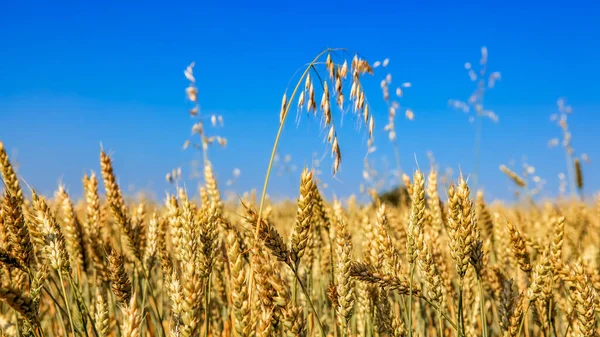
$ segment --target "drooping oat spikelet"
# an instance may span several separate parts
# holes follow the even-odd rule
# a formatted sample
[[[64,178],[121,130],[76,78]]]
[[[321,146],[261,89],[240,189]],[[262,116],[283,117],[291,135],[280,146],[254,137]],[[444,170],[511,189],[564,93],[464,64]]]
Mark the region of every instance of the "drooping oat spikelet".
[[[532,268],[530,262],[530,257],[526,245],[524,238],[516,227],[512,222],[508,222],[507,226],[510,237],[511,250],[513,254],[515,259],[519,266],[524,272],[529,273]]]
[[[16,198],[18,208],[22,206],[24,199],[22,190],[19,183],[18,178],[10,161],[6,152],[6,150],[2,141],[0,141],[0,172],[7,190],[7,194],[8,194]]]
[[[112,249],[108,257],[108,269],[112,292],[114,294],[118,304],[122,306],[126,306],[129,304],[132,294],[132,285],[129,277],[125,269],[125,260],[123,255]]]
[[[306,248],[311,228],[311,219],[313,206],[315,199],[313,195],[313,184],[314,184],[312,172],[305,168],[301,174],[300,193],[297,204],[296,220],[292,234],[290,248],[290,257],[293,264],[297,268]]]
[[[500,165],[500,170],[505,174],[518,186],[523,188],[527,186],[527,185],[523,178],[521,177],[516,173],[504,165]]]
[[[472,205],[469,189],[466,182],[461,175],[458,187],[451,185],[448,191],[448,205],[449,209],[448,224],[448,232],[450,239],[450,253],[455,262],[457,273],[462,280],[465,275],[470,262],[471,253],[476,237],[476,219]]]
[[[111,158],[102,150],[100,155],[100,159],[102,175],[106,192],[106,197],[111,209],[112,214],[116,220],[121,234],[121,238],[128,254],[130,254],[132,259],[136,260],[140,260],[140,251],[139,247],[135,245],[135,236],[130,217],[127,214],[127,210],[123,196],[115,176],[112,164]]]
[[[62,222],[63,226],[62,228],[67,246],[72,265],[77,268],[84,271],[87,269],[87,263],[88,263],[84,248],[84,239],[82,227],[77,217],[71,200],[63,185],[59,185],[58,193],[62,202]]]
[[[349,332],[349,324],[354,308],[354,295],[353,293],[354,283],[351,277],[351,259],[352,245],[351,238],[346,225],[342,219],[337,219],[336,234],[336,253],[337,257],[336,276],[337,295],[338,301],[338,307],[336,308],[338,321],[341,330],[345,332]]]

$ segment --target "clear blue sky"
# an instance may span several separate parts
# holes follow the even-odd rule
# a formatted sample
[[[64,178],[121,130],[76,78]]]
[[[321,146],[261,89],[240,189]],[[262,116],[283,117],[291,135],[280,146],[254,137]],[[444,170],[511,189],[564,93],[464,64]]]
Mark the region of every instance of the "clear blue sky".
[[[492,197],[507,198],[511,195],[509,182],[498,170],[498,165],[526,157],[547,182],[546,194],[557,194],[558,172],[566,170],[562,149],[548,149],[546,141],[559,135],[559,129],[549,121],[558,97],[565,96],[575,111],[570,120],[575,150],[589,154],[593,162],[585,167],[587,192],[600,188],[600,177],[593,174],[600,160],[600,94],[600,42],[599,5],[592,1],[547,2],[535,1],[454,2],[442,1],[329,1],[225,2],[203,1],[133,2],[35,1],[5,3],[0,12],[0,137],[10,151],[18,150],[19,171],[28,182],[45,193],[51,193],[61,178],[75,195],[81,193],[80,181],[84,172],[99,171],[98,157],[100,143],[113,154],[121,186],[152,190],[161,198],[169,187],[163,178],[166,172],[180,165],[189,174],[189,164],[197,155],[180,149],[193,123],[187,114],[189,106],[183,91],[187,83],[181,72],[190,61],[195,61],[203,114],[222,113],[226,126],[218,131],[229,140],[228,149],[211,151],[222,186],[236,166],[243,172],[233,190],[239,192],[261,186],[277,124],[281,95],[292,73],[325,47],[346,47],[375,62],[389,56],[394,82],[409,81],[413,84],[402,101],[416,112],[412,123],[398,116],[397,126],[404,170],[415,169],[415,155],[422,168],[427,166],[426,152],[432,150],[442,168],[449,166],[469,174],[473,166],[474,128],[464,115],[447,107],[450,98],[466,99],[473,88],[463,67],[466,61],[477,63],[483,44],[490,50],[490,70],[502,71],[502,80],[486,97],[486,105],[500,116],[500,124],[484,123],[481,183]],[[342,172],[329,188],[340,196],[357,191],[365,152],[365,136],[354,131],[354,123],[345,123],[340,138],[343,156]],[[323,153],[326,149],[316,121],[304,118],[298,127],[290,123],[283,136],[281,153],[291,153],[298,168],[310,162],[311,152]],[[386,73],[381,73],[367,85],[377,124],[377,151],[371,159],[394,156],[382,130],[387,118],[377,83]],[[294,195],[298,177],[274,177],[269,191],[275,195]]]

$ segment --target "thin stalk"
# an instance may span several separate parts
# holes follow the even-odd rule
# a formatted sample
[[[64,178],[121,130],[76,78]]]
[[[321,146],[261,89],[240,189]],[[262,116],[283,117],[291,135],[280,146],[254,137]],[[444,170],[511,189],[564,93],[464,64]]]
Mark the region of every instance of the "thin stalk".
[[[413,281],[415,269],[415,266],[413,262],[411,265],[411,269],[409,281],[409,297],[408,318],[408,323],[409,337],[412,337],[412,330],[413,332],[412,325],[412,314],[413,304],[412,306],[413,300],[413,295],[412,297],[413,289]]]
[[[292,292],[292,302],[295,306],[297,302],[297,280],[298,279],[294,278],[294,282]],[[298,270],[299,267],[297,263],[294,270]]]
[[[516,336],[517,337],[519,337],[523,328],[524,324],[524,323],[526,320],[527,314],[531,303],[529,300],[526,307],[526,310],[524,311],[522,319],[520,323],[518,332]]]
[[[331,269],[330,278],[331,276],[331,285],[335,286],[335,269],[334,256],[333,241],[331,237],[329,232],[327,232],[327,237],[329,244],[329,248],[330,252],[329,256]],[[338,325],[334,323],[334,337],[338,337]],[[334,322],[337,322],[337,314],[336,310],[333,310],[333,318]]]
[[[487,321],[485,313],[485,307],[484,309],[485,301],[484,294],[482,286],[481,278],[479,277],[477,278],[479,291],[481,304],[480,305],[480,309],[482,328],[482,333],[483,337],[487,337],[488,336],[487,325]]]
[[[39,327],[37,328],[38,332],[37,331],[36,336],[45,337],[46,337],[46,335],[44,331],[41,327]]]
[[[65,300],[66,310],[68,314],[69,322],[71,330],[73,336],[76,336],[75,333],[74,323],[72,317],[69,302],[63,280],[62,273],[60,270],[58,272],[60,284],[62,289],[62,294],[64,302]]]
[[[552,314],[553,306],[553,296],[552,291],[554,284],[554,280],[552,275],[550,287],[551,291],[547,301],[548,301],[547,306],[547,314],[548,324],[547,331],[548,329],[547,336],[551,336],[551,328],[554,326]]]
[[[564,336],[565,337],[569,336],[569,331],[571,327],[573,322],[572,321],[574,320],[570,318],[565,331]]]
[[[164,337],[168,336],[167,335],[164,329],[163,323],[163,319],[159,307],[159,303],[154,294],[154,290],[150,281],[150,274],[151,270],[146,270],[142,263],[141,267],[141,271],[143,278],[145,282],[146,288],[143,295],[145,296],[146,292],[150,294],[150,298],[154,303],[156,309],[152,311],[155,315],[161,329],[162,335]]]
[[[297,272],[298,271],[293,268],[291,268],[296,279],[308,302],[315,319],[317,322],[321,333],[323,337],[326,336],[324,328],[317,312],[311,299],[310,295],[304,286]]]
[[[21,333],[20,322],[18,318],[18,313],[17,311],[13,309],[12,311],[14,312],[17,318],[16,321],[16,329],[17,337],[21,337]]]
[[[553,332],[555,337],[559,337],[558,335],[554,321],[552,321],[551,324]]]
[[[100,335],[99,334],[94,323],[94,320],[87,305],[84,300],[80,302],[83,306],[85,313],[88,317],[93,330],[95,335],[98,337]],[[79,293],[79,288],[78,284],[74,281],[70,274],[69,275],[69,281],[71,285],[75,292],[76,296],[82,296],[80,292]],[[80,312],[83,316],[84,313],[82,313],[80,308]],[[86,336],[88,335],[87,330],[86,328]]]
[[[45,286],[43,289],[49,296],[54,304],[55,304],[58,310],[64,315],[66,315],[66,312],[62,307],[54,295],[52,294],[50,286],[46,285]]]
[[[205,311],[206,315],[205,320],[205,336],[208,337],[209,335],[210,312],[210,306],[209,308],[210,302],[210,291],[211,279],[210,277],[211,273],[209,273],[207,279],[205,289]]]
[[[154,312],[159,323],[160,329],[161,327],[162,336],[165,337],[167,336],[163,326],[163,319],[159,309],[158,304],[159,304],[155,296],[154,297],[153,289],[147,277],[144,277],[145,280],[147,285],[147,291],[148,291],[150,295],[150,299],[154,302],[155,308]]]
[[[457,322],[458,328],[457,332],[459,336],[461,333],[461,329],[463,326],[463,290],[462,279],[459,284],[459,293],[457,317]],[[464,334],[464,330],[462,330],[463,335]]]
[[[451,320],[441,309],[441,308],[436,305],[429,300],[425,296],[421,295],[421,299],[422,299],[438,312],[445,320],[447,322],[458,332],[458,336],[461,337],[466,337],[459,330],[459,325]]]

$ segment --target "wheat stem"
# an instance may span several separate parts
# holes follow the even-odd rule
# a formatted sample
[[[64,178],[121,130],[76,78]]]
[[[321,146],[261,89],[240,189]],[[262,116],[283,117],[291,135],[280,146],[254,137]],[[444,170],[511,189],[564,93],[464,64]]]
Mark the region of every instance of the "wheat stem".
[[[482,329],[482,333],[483,337],[488,337],[487,321],[485,313],[485,307],[484,309],[485,301],[484,294],[481,279],[478,275],[477,279],[478,285],[481,304],[480,305],[480,310]]]
[[[75,331],[74,324],[71,312],[69,302],[63,280],[62,273],[60,270],[58,272],[60,285],[61,285],[63,299],[65,302],[66,310],[68,314],[69,322],[71,330],[73,336],[76,336]]]
[[[412,293],[413,295],[413,281],[415,269],[415,267],[414,263],[411,263],[411,267],[409,282],[409,297],[408,318],[408,323],[409,337],[412,337],[412,333],[413,331],[412,326],[412,322],[413,298]]]

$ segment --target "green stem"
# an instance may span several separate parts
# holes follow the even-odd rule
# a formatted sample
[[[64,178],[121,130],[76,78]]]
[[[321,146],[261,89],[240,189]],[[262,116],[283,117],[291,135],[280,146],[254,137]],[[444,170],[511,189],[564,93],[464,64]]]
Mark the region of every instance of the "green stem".
[[[459,297],[458,301],[457,320],[458,329],[457,331],[459,336],[461,334],[461,330],[464,335],[463,322],[463,289],[462,280],[460,280],[459,287]]]
[[[98,332],[94,323],[94,320],[91,315],[90,311],[85,302],[82,299],[81,304],[85,312],[81,312],[81,308],[79,308],[82,315],[86,315],[89,319],[94,332],[97,337],[99,337],[100,336]],[[71,285],[75,292],[76,296],[78,296],[81,298],[82,294],[80,293],[78,284],[76,283],[70,274],[68,274],[69,276],[69,281]],[[86,336],[88,335],[87,330],[85,328]]]
[[[69,302],[63,280],[62,273],[59,269],[58,273],[59,277],[59,281],[61,286],[63,298],[65,302],[66,310],[68,314],[69,322],[72,334],[75,337],[75,331],[74,324],[71,313]]]
[[[516,337],[519,337],[521,334],[522,328],[523,330],[524,323],[526,320],[527,315],[531,302],[528,301],[526,308],[523,314]]]
[[[20,328],[18,312],[17,311],[13,309],[13,311],[16,315],[17,319],[16,320],[16,333],[17,337],[21,337],[21,328]]]
[[[439,315],[440,315],[458,332],[458,336],[461,337],[466,337],[460,332],[459,325],[451,320],[441,309],[441,308],[436,305],[424,296],[423,295],[419,298],[423,299],[426,302],[437,311]]]
[[[205,287],[205,316],[205,336],[208,337],[209,335],[210,312],[210,287],[211,279],[210,277],[211,273],[209,273],[207,279]]]
[[[317,312],[311,299],[310,295],[304,286],[298,275],[297,270],[290,266],[296,279],[308,302],[315,319],[317,322],[321,333],[323,337],[326,336],[324,328]]]
[[[409,297],[408,318],[408,323],[409,337],[412,337],[412,333],[413,331],[412,327],[412,323],[413,295],[412,297],[413,291],[413,282],[415,267],[414,263],[411,263],[410,269],[411,267],[411,269],[409,281]]]
[[[297,280],[298,279],[294,278],[294,282],[292,292],[292,301],[293,305],[296,305],[297,301]],[[297,263],[294,270],[298,270],[299,267]]]
[[[554,326],[552,314],[553,306],[553,297],[552,290],[554,286],[554,275],[552,275],[551,278],[550,288],[551,290],[550,294],[547,300],[548,301],[547,306],[547,314],[548,324],[547,331],[548,329],[547,336],[551,336],[551,328]]]
[[[438,316],[439,332],[439,336],[442,337],[444,336],[443,331],[443,322],[441,313],[439,313]]]
[[[153,289],[144,271],[144,278],[146,282],[147,286],[147,290],[150,295],[150,299],[153,301],[156,308],[156,310],[154,311],[160,327],[161,328],[162,336],[165,337],[167,336],[163,325],[163,319],[159,309],[158,302],[155,296],[154,295]]]

